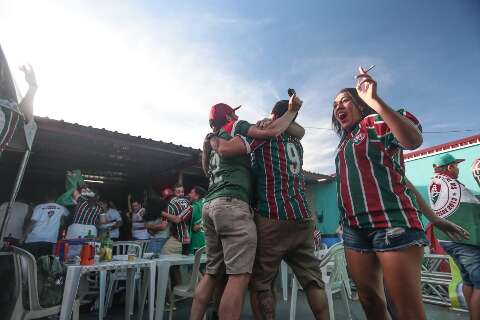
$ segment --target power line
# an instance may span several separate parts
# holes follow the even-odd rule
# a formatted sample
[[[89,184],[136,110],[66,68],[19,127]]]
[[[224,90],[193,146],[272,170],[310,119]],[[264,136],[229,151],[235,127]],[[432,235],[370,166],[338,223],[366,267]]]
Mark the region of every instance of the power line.
[[[435,131],[422,131],[423,134],[435,134],[452,133],[469,132],[473,132],[480,131],[480,129],[455,129],[457,130],[453,130]],[[332,131],[334,130],[331,128],[320,127],[308,126],[302,126],[306,129],[329,130]]]

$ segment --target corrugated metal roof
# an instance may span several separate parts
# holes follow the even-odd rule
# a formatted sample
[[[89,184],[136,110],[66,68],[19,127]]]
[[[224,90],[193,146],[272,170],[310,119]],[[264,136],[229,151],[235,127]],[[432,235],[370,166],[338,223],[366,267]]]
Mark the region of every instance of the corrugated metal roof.
[[[77,169],[88,175],[102,177],[107,181],[113,182],[126,181],[141,177],[147,179],[151,177],[178,171],[198,163],[201,150],[174,144],[107,130],[43,117],[35,117],[39,128],[33,145],[32,154],[27,173],[42,175],[47,174],[63,176],[66,170]]]

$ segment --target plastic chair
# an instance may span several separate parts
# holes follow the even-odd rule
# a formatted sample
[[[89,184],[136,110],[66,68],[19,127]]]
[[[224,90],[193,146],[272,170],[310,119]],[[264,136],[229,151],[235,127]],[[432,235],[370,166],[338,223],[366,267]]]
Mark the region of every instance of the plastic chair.
[[[118,271],[116,272],[110,272],[110,277],[108,282],[108,286],[106,295],[105,312],[111,307],[113,300],[113,295],[122,289],[118,287],[119,281],[127,281],[127,273],[124,271]],[[142,257],[143,253],[143,249],[141,245],[135,242],[131,241],[114,241],[112,250],[114,255],[121,255],[134,254],[138,258]],[[138,282],[140,279],[140,271],[135,272],[135,282]],[[137,291],[138,296],[140,296],[140,287],[135,283]],[[133,311],[133,308],[129,309]],[[140,301],[140,299],[137,300]]]
[[[348,319],[352,319],[345,283],[346,278],[348,282],[348,274],[347,274],[345,257],[343,244],[339,243],[331,247],[321,261],[320,266],[322,273],[322,278],[325,284],[325,291],[327,298],[330,317],[331,320],[335,320],[333,301],[333,294],[339,292],[340,292],[346,308]],[[291,305],[290,310],[290,320],[295,320],[298,289],[301,288],[296,277],[293,276]]]
[[[196,287],[198,283],[201,278],[200,268],[201,262],[201,256],[205,251],[205,247],[201,247],[203,248],[198,249],[195,254],[191,277],[188,283],[178,285],[173,287],[172,292],[173,296],[171,297],[177,296],[185,298],[193,298]],[[173,312],[175,308],[174,305],[174,299],[170,299],[171,303],[169,318],[171,320],[173,317]]]
[[[17,296],[14,308],[10,320],[22,319],[22,320],[43,318],[49,316],[59,314],[61,309],[61,304],[56,306],[48,307],[42,307],[39,302],[38,292],[37,271],[37,265],[34,256],[25,250],[12,245],[14,260],[15,279],[16,287],[15,292]],[[73,319],[78,320],[79,316],[79,310],[80,300],[76,299],[74,302],[73,311]],[[23,298],[24,283],[28,291],[29,309],[25,309]]]
[[[130,241],[137,244],[141,246],[142,250],[141,256],[142,258],[144,254],[148,252],[149,244],[150,244],[150,240],[136,240],[134,241]]]
[[[288,266],[284,260],[281,261],[280,270],[281,281],[282,293],[284,301],[288,301]]]

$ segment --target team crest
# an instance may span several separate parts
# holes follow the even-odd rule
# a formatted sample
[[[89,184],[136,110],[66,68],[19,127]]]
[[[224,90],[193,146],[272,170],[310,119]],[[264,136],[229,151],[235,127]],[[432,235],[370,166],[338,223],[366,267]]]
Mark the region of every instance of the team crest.
[[[474,161],[472,167],[472,173],[474,178],[479,186],[480,186],[480,158]]]
[[[365,141],[366,135],[366,134],[361,132],[359,133],[358,134],[354,136],[353,141],[353,142],[355,145],[359,145],[364,139]]]
[[[459,182],[454,179],[444,176],[440,175],[436,175],[432,180],[428,189],[431,206],[436,215],[442,218],[447,218],[457,210],[460,204],[461,194],[461,187]]]
[[[430,185],[430,189],[431,203],[435,205],[437,201],[440,194],[441,188],[441,184],[433,183]]]

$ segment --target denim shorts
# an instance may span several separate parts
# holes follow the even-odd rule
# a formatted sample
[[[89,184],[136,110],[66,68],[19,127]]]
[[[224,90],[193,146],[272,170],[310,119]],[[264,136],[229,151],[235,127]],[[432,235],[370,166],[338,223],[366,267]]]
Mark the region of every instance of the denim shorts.
[[[373,229],[375,228],[356,229],[345,226],[343,228],[343,242],[345,247],[354,250],[364,252],[373,252],[394,251],[413,246],[428,246],[429,243],[423,230],[398,227]]]
[[[160,254],[164,246],[168,239],[169,238],[153,238],[151,239],[150,239],[147,251],[150,252],[157,254]]]
[[[476,289],[480,289],[480,247],[471,245],[458,243],[454,242],[447,242],[441,241],[440,244],[444,249],[455,261],[460,270],[461,276],[464,284],[475,288]]]

